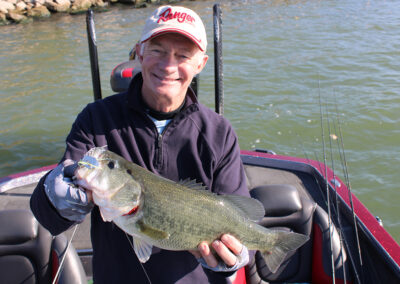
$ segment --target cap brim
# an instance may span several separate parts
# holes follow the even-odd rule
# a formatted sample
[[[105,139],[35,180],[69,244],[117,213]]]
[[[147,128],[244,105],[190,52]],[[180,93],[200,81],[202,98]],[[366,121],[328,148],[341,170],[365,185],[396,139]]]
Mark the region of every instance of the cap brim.
[[[161,35],[168,33],[176,33],[182,35],[186,37],[196,44],[201,51],[205,51],[205,49],[202,45],[200,40],[195,37],[191,34],[183,30],[175,28],[162,28],[155,31],[149,35],[146,35],[146,36],[142,38],[141,42],[145,42]]]

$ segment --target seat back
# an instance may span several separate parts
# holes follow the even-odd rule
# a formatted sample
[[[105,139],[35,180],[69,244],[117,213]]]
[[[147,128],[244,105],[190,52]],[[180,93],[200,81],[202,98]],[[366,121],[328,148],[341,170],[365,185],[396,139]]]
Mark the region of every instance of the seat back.
[[[333,283],[332,278],[332,254],[333,258],[335,271],[335,283],[344,283],[344,272],[346,272],[346,277],[347,283],[352,283],[352,278],[349,266],[349,262],[346,251],[341,243],[339,234],[335,226],[332,223],[331,230],[331,234],[329,234],[329,217],[326,211],[319,206],[317,206],[314,217],[312,237],[313,241],[312,256],[312,283]],[[331,243],[332,245],[332,251],[331,248]]]
[[[278,229],[292,231],[310,236],[310,240],[297,250],[287,255],[286,259],[275,273],[271,272],[266,265],[262,255],[258,252],[253,260],[246,268],[247,283],[291,282],[289,283],[300,282],[327,283],[332,280],[329,268],[330,261],[329,232],[328,217],[325,211],[307,196],[300,196],[297,189],[293,186],[284,184],[285,185],[265,185],[256,187],[250,191],[251,196],[262,202],[265,208],[265,217],[258,223],[271,229]],[[336,229],[333,226],[333,243],[334,259],[338,272],[343,264],[340,252],[340,243]],[[337,273],[336,277],[339,282],[343,275]],[[345,251],[343,258],[346,261]]]
[[[67,238],[62,234],[54,237],[44,228],[39,224],[30,211],[26,210],[2,210],[0,214],[0,283],[51,283],[56,273],[64,253],[66,253],[62,271],[58,279],[58,283],[86,283],[87,281],[83,267],[75,250],[71,245],[67,248]]]

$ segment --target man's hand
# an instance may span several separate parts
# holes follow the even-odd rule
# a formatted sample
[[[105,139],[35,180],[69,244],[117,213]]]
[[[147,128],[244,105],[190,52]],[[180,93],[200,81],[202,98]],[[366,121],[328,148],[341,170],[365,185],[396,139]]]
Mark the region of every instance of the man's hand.
[[[91,196],[91,192],[85,190],[73,184],[72,178],[74,174],[74,169],[77,168],[72,166],[75,164],[72,160],[67,160],[60,164],[46,177],[44,184],[46,196],[57,210],[61,216],[71,221],[82,222],[87,214],[91,211],[94,205],[93,204]]]
[[[211,245],[215,251],[222,261],[220,263],[211,251],[210,246],[205,242],[201,242],[198,246],[198,251],[190,251],[204,267],[208,268],[214,271],[225,272],[234,271],[244,266],[248,263],[249,259],[248,251],[246,247],[240,243],[237,239],[232,236],[228,234],[222,235],[220,240],[215,240]]]

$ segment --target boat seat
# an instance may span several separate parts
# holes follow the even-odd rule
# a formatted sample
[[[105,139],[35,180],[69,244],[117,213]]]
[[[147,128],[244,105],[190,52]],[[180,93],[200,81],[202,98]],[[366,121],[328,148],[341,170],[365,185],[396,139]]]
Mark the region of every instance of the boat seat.
[[[129,61],[123,62],[117,65],[112,71],[110,77],[110,83],[111,87],[114,92],[125,92],[129,87],[131,81],[134,76],[141,71],[140,64],[137,60],[131,60]]]
[[[0,283],[52,283],[52,279],[56,274],[60,263],[65,251],[66,255],[61,273],[58,278],[58,283],[73,283],[87,283],[86,276],[81,262],[75,250],[71,244],[67,251],[67,239],[63,233],[54,237],[44,228],[39,224],[30,211],[26,210],[2,210],[0,214]]]
[[[278,185],[264,185],[253,188],[250,192],[251,196],[259,200],[265,206],[265,217],[258,223],[267,228],[286,230],[308,235],[311,239],[297,250],[288,254],[286,258],[279,269],[274,274],[269,270],[260,252],[257,252],[255,257],[246,268],[246,273],[247,283],[279,283],[283,282],[292,283],[298,282],[319,283],[330,283],[332,279],[330,271],[331,263],[328,216],[325,211],[307,196],[300,196],[298,191],[294,186],[286,184]],[[336,277],[339,282],[342,276],[339,272],[342,271],[342,257],[340,253],[341,247],[337,230],[333,227],[333,249],[334,259],[336,266]],[[345,252],[343,258],[346,264],[346,256]]]

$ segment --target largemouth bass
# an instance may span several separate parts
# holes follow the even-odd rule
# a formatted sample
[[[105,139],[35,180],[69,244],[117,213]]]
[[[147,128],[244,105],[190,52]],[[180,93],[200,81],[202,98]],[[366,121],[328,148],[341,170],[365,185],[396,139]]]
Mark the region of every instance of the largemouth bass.
[[[194,181],[175,182],[156,175],[104,148],[100,147],[91,149],[78,164],[78,168],[75,175],[77,184],[92,191],[93,200],[99,208],[104,221],[112,221],[120,228],[128,234],[133,236],[135,252],[141,262],[146,262],[150,257],[153,246],[168,250],[195,250],[200,242],[205,241],[209,244],[226,233],[231,234],[239,240],[250,250],[258,250],[262,252],[267,265],[272,272],[276,271],[284,259],[287,253],[300,247],[308,240],[307,236],[291,232],[271,230],[254,223],[264,216],[265,210],[260,202],[251,198],[233,195],[216,195],[206,190]]]

